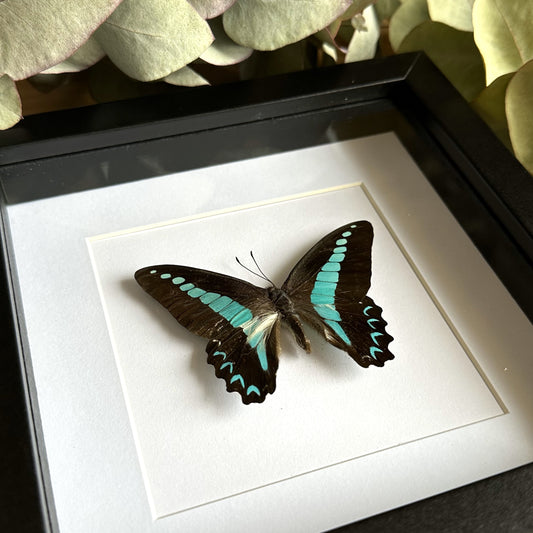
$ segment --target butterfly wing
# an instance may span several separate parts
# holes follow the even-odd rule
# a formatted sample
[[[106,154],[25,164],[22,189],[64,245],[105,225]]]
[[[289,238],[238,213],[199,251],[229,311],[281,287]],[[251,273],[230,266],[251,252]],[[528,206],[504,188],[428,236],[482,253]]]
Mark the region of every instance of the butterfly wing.
[[[266,290],[236,278],[213,272],[190,267],[170,265],[158,265],[141,269],[135,273],[135,278],[141,287],[168,310],[179,323],[195,334],[209,339],[206,349],[209,363],[214,365],[216,376],[225,380],[228,392],[237,391],[245,404],[264,401],[266,394],[274,392],[279,350],[279,315]]]
[[[293,303],[299,315],[321,333],[329,343],[345,351],[360,365],[366,367],[370,365],[383,366],[384,361],[395,358],[387,347],[393,339],[385,330],[386,322],[382,316],[382,310],[367,294],[370,287],[371,271],[371,250],[373,239],[373,227],[368,221],[358,221],[339,228],[327,235],[308,251],[292,270],[282,288],[286,292]]]

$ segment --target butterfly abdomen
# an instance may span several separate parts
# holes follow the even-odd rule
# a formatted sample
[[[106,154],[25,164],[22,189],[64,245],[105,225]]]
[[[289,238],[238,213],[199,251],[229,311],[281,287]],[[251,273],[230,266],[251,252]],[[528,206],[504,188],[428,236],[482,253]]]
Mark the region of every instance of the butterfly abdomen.
[[[285,291],[276,287],[270,287],[268,290],[268,294],[285,323],[287,324],[293,333],[298,345],[310,354],[311,348],[310,342],[306,336],[301,322],[296,311],[294,304]]]

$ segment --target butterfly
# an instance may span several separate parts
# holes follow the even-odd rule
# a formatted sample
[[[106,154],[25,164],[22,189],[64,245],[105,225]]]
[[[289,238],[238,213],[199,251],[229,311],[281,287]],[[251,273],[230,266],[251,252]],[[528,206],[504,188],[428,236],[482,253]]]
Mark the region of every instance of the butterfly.
[[[263,402],[267,394],[275,392],[278,363],[280,326],[283,321],[291,330],[298,345],[309,354],[311,347],[302,325],[302,321],[313,327],[332,345],[344,351],[364,368],[373,365],[381,367],[386,361],[394,358],[388,347],[393,338],[384,330],[387,323],[382,317],[382,309],[367,295],[371,278],[371,250],[373,239],[373,227],[368,221],[357,221],[338,228],[321,239],[300,259],[280,288],[273,285],[263,288],[231,276],[187,266],[159,265],[142,268],[135,273],[135,279],[144,290],[167,309],[179,323],[193,333],[209,339],[206,349],[208,362],[214,366],[216,376],[225,380],[227,392],[239,392],[244,404]]]

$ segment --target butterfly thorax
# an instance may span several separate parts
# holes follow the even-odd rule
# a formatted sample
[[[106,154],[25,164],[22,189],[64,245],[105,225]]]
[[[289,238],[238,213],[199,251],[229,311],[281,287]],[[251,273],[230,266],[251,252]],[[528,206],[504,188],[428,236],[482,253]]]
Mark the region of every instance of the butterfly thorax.
[[[270,299],[276,307],[284,322],[289,326],[293,333],[299,346],[303,348],[308,354],[310,351],[310,342],[305,335],[301,321],[297,313],[294,305],[289,295],[285,291],[274,286],[268,287],[268,295]]]

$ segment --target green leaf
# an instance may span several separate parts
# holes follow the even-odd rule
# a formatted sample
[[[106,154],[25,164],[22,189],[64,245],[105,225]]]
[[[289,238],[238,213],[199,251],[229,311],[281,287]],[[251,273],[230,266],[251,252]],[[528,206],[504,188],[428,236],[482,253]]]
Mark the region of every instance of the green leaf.
[[[15,83],[7,74],[0,77],[0,131],[11,127],[19,121],[22,115],[21,102]]]
[[[220,15],[228,9],[234,4],[236,0],[188,0],[191,5],[192,5],[202,18],[206,19],[210,19],[216,17]]]
[[[510,80],[514,74],[508,74],[496,79],[491,85],[484,89],[472,103],[473,108],[507,147],[512,150],[509,134],[505,106],[505,97],[507,88]]]
[[[208,81],[189,67],[183,67],[183,68],[165,77],[164,81],[170,84],[174,85],[191,87],[205,85],[209,85]]]
[[[472,8],[475,0],[427,0],[428,8],[431,19],[436,22],[441,22],[459,30],[466,31],[473,31],[472,16]]]
[[[385,20],[389,20],[395,12],[400,6],[401,4],[400,0],[376,0],[375,7],[378,18],[381,21]]]
[[[93,65],[105,56],[105,53],[93,36],[88,41],[81,46],[74,54],[67,59],[50,68],[45,70],[40,74],[57,74],[71,72],[77,72],[85,69]]]
[[[238,63],[249,57],[253,51],[251,48],[243,47],[233,42],[226,34],[223,27],[222,18],[220,17],[210,20],[210,26],[215,39],[211,46],[204,52],[200,56],[201,59],[213,65],[224,66]]]
[[[363,11],[376,2],[373,0],[353,0],[352,5],[341,15],[340,20],[350,20],[355,16],[363,13]]]
[[[428,21],[416,27],[403,41],[398,51],[407,52],[423,50],[456,88],[466,100],[470,101],[478,95],[485,86],[484,81],[484,71],[482,58],[474,42],[472,33],[459,31],[441,23]]]
[[[475,40],[485,62],[487,85],[500,76],[515,71],[528,61],[533,59],[533,33],[531,25],[533,18],[533,2],[529,0],[476,0],[473,11],[473,21]]]
[[[377,45],[380,35],[380,23],[374,10],[371,6],[363,12],[364,20],[364,27],[354,23],[355,31],[349,45],[347,53],[345,58],[345,62],[353,62],[373,58],[376,52]],[[362,15],[356,15],[355,19]]]
[[[298,41],[321,30],[344,13],[348,7],[352,4],[352,0],[302,0],[298,1],[276,0],[240,0],[222,15],[225,31],[233,41],[246,47],[250,47],[256,50],[274,50]]]
[[[78,0],[74,1],[54,0],[5,0],[0,2],[0,73],[5,73],[15,80],[27,78],[57,64],[72,55],[119,4],[121,0]]]
[[[390,20],[389,31],[389,38],[392,48],[397,51],[405,37],[416,27],[424,22],[429,20],[429,14],[427,8],[427,0],[405,0],[402,4],[396,11]]]
[[[533,61],[530,61],[518,70],[509,83],[506,94],[505,108],[509,127],[509,132],[513,148],[517,157],[529,172],[533,174]]]
[[[209,26],[186,0],[152,0],[148,3],[144,0],[125,0],[95,33],[97,40],[112,61],[127,75],[140,81],[150,81],[163,78],[187,65],[207,49],[214,39]]]

